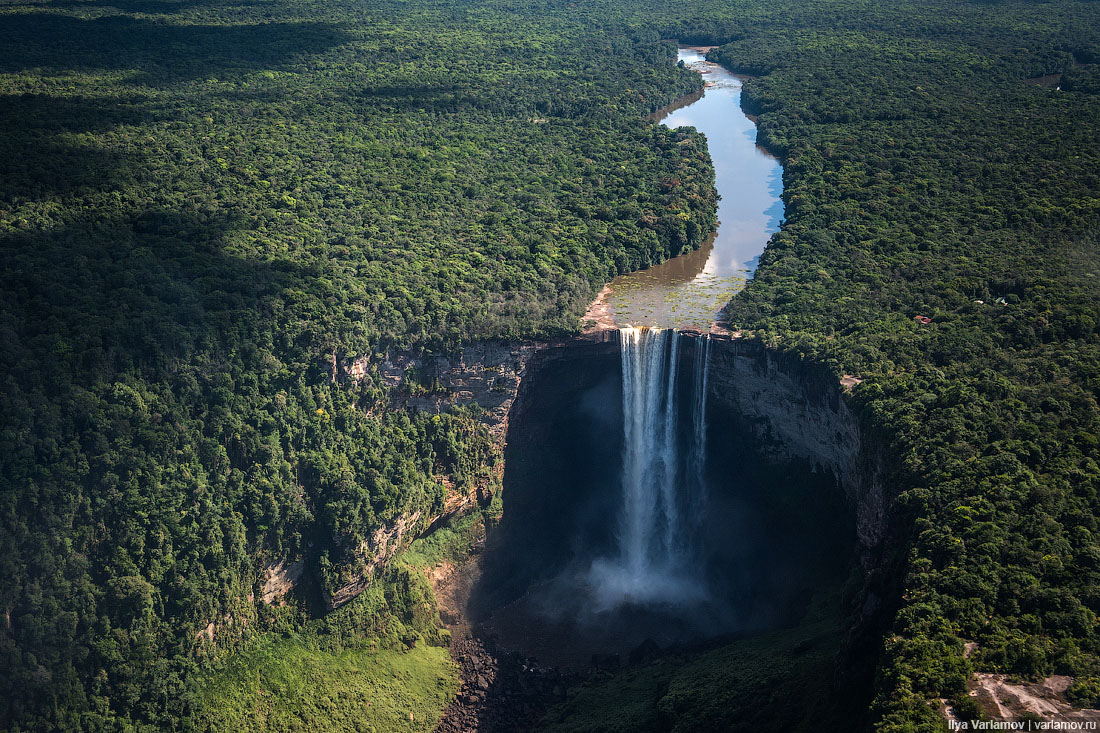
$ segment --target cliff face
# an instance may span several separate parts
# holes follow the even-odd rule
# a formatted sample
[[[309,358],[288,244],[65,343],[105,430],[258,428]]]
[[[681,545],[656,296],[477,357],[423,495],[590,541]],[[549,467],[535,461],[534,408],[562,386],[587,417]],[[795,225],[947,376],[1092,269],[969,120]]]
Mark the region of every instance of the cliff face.
[[[411,352],[390,353],[374,364],[389,390],[390,399],[387,409],[396,410],[407,409],[437,414],[453,408],[477,403],[483,410],[481,418],[499,448],[503,451],[514,403],[532,359],[559,359],[582,353],[593,347],[615,349],[617,335],[613,332],[605,332],[561,343],[527,343],[483,342],[472,344],[452,354],[421,356]],[[358,551],[364,562],[359,576],[337,588],[325,598],[329,609],[337,608],[357,596],[398,551],[445,519],[492,500],[492,486],[477,486],[466,492],[458,491],[444,478],[446,493],[442,512],[436,515],[424,515],[418,512],[397,517],[395,521],[377,529]],[[333,378],[340,380],[364,379],[371,371],[371,359],[363,358],[333,364]]]
[[[267,563],[262,569],[264,580],[261,592],[262,600],[268,604],[282,604],[285,596],[298,582],[303,572],[305,563],[301,560],[291,563],[281,560]]]
[[[401,515],[392,523],[378,528],[360,549],[360,553],[366,560],[359,576],[335,589],[331,594],[325,592],[325,600],[330,610],[337,608],[352,600],[368,587],[375,574],[384,568],[398,551],[409,544],[420,533],[422,512],[417,511]]]
[[[495,439],[502,444],[507,430],[508,414],[531,355],[544,345],[497,342],[481,342],[464,347],[461,351],[447,355],[418,356],[411,352],[400,352],[388,355],[377,363],[377,369],[391,394],[390,409],[409,409],[439,414],[452,407],[476,403],[485,411],[483,419]],[[370,369],[370,360],[361,359],[346,365],[345,375],[353,379],[361,379]]]
[[[864,560],[869,561],[884,538],[886,515],[883,480],[884,466],[876,446],[862,434],[857,417],[848,406],[844,393],[845,386],[821,365],[785,361],[760,342],[724,334],[710,336],[708,391],[711,407],[735,416],[744,428],[752,432],[764,457],[779,464],[797,458],[833,475],[844,490],[847,501],[855,513],[858,539]],[[540,349],[528,362],[523,386],[512,409],[512,418],[524,414],[531,391],[544,388],[541,370],[567,359],[578,383],[592,381],[593,372],[619,368],[617,332],[604,330],[580,339]],[[702,346],[702,335],[685,331],[680,347],[684,364],[690,363],[693,350]],[[559,377],[548,388],[566,392],[578,386]],[[537,429],[537,421],[524,421],[525,430]]]
[[[766,458],[779,462],[801,459],[836,476],[855,512],[858,537],[865,560],[882,540],[885,519],[880,460],[862,438],[857,418],[846,405],[841,385],[823,368],[801,363],[785,363],[759,342],[722,335],[710,337],[709,396],[713,407],[735,415],[756,437]],[[544,385],[540,375],[546,367],[567,362],[578,383],[591,379],[596,371],[618,369],[618,332],[604,329],[565,342],[520,344],[497,342],[474,343],[451,355],[421,356],[406,352],[390,354],[375,364],[390,393],[389,409],[409,409],[438,413],[454,407],[477,403],[483,410],[482,419],[502,451],[507,441],[510,420],[524,413],[527,401],[524,396],[543,388],[568,390],[569,384]],[[434,517],[415,512],[376,530],[361,549],[365,567],[361,575],[335,591],[326,600],[332,609],[354,598],[399,550],[446,518],[491,500],[491,487],[478,487],[464,494],[448,486],[443,513]],[[364,379],[372,364],[362,359],[333,364],[334,379]],[[680,348],[690,350],[702,344],[698,335],[688,333]]]
[[[840,384],[824,368],[802,363],[786,364],[759,342],[727,337],[712,337],[710,351],[709,390],[710,399],[735,414],[755,433],[766,456],[779,462],[795,458],[808,461],[817,468],[831,472],[845,490],[847,500],[856,513],[857,534],[864,558],[882,541],[885,523],[885,507],[881,460],[874,448],[864,441],[857,418],[846,404]]]
[[[508,416],[530,357],[542,345],[499,342],[483,342],[470,345],[453,354],[420,356],[412,352],[394,352],[375,362],[368,357],[351,360],[333,360],[332,378],[339,381],[357,381],[366,378],[374,366],[388,389],[390,410],[406,409],[437,414],[454,407],[477,403],[483,410],[482,419],[497,444],[502,448],[507,434]],[[458,491],[447,477],[443,477],[445,492],[443,511],[437,515],[426,515],[418,511],[398,516],[395,520],[376,529],[357,551],[363,565],[357,576],[326,594],[324,599],[329,609],[334,609],[350,601],[367,588],[375,575],[382,570],[397,552],[446,518],[464,512],[479,503],[487,503],[492,497],[492,486],[477,486],[468,491]]]
[[[377,369],[390,392],[389,409],[409,409],[438,414],[453,407],[478,404],[483,410],[482,420],[500,446],[506,442],[510,413],[533,358],[538,364],[550,360],[580,358],[597,353],[603,355],[617,353],[617,331],[600,331],[567,341],[518,343],[498,342],[481,342],[469,345],[454,354],[419,356],[411,352],[399,352],[387,355],[377,363]],[[370,370],[371,360],[363,357],[337,367],[337,379],[363,379]]]

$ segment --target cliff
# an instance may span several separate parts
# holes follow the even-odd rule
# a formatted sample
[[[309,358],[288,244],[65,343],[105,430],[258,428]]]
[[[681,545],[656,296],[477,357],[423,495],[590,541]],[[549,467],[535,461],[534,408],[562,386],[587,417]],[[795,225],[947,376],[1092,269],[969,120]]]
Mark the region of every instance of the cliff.
[[[882,460],[875,449],[864,440],[857,417],[846,404],[841,384],[822,366],[798,362],[786,363],[759,341],[723,336],[711,339],[709,382],[709,398],[739,416],[758,437],[764,454],[778,462],[798,458],[833,474],[845,491],[849,503],[856,513],[857,534],[864,557],[882,541],[885,525],[885,507]]]
[[[709,397],[712,407],[735,415],[757,437],[763,456],[778,463],[800,458],[835,476],[856,516],[857,533],[864,561],[869,562],[884,535],[885,509],[880,459],[861,434],[858,419],[847,405],[842,386],[823,366],[785,361],[757,341],[725,335],[710,336]],[[407,409],[436,413],[475,403],[483,409],[481,418],[502,452],[507,442],[510,422],[527,409],[527,396],[534,390],[578,388],[595,374],[618,369],[618,332],[602,329],[571,340],[553,343],[478,342],[449,355],[420,355],[410,352],[391,353],[372,363],[389,389],[388,410]],[[443,511],[433,516],[414,512],[377,529],[360,549],[363,572],[325,598],[329,607],[334,609],[358,595],[399,550],[446,519],[492,499],[493,486],[479,486],[462,493],[444,478],[447,492]],[[368,358],[334,363],[334,379],[361,380],[371,372],[372,362]],[[569,362],[570,384],[548,383],[539,375],[553,371],[560,375],[562,362]],[[683,334],[685,353],[699,346],[701,336],[690,332]]]
[[[566,342],[550,343],[544,342],[514,343],[494,341],[471,344],[451,354],[423,355],[412,352],[394,352],[374,361],[366,357],[353,360],[334,361],[333,378],[343,381],[364,379],[375,368],[388,389],[390,410],[406,409],[437,414],[452,408],[476,404],[482,408],[481,419],[501,452],[507,440],[509,421],[515,400],[532,359],[561,359],[596,344],[615,344],[615,332],[602,332]],[[491,501],[494,487],[490,485],[478,485],[467,491],[458,491],[448,477],[442,477],[446,492],[442,512],[432,515],[415,512],[397,517],[393,522],[378,528],[357,551],[363,560],[362,570],[357,577],[326,594],[325,601],[331,610],[351,600],[368,586],[372,579],[398,551],[448,518]]]

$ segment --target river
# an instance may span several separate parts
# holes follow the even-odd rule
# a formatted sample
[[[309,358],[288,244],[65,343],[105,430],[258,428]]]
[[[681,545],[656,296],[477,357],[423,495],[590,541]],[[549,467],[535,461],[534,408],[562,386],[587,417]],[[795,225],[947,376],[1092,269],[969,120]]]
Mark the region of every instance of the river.
[[[767,242],[783,221],[782,170],[779,160],[757,145],[756,124],[740,109],[742,78],[706,60],[701,48],[680,47],[677,58],[703,75],[707,85],[701,97],[693,95],[661,112],[657,119],[671,128],[693,126],[706,136],[716,175],[719,226],[714,237],[697,250],[648,269],[614,278],[585,316],[600,327],[649,326],[710,330],[727,302],[749,279]]]

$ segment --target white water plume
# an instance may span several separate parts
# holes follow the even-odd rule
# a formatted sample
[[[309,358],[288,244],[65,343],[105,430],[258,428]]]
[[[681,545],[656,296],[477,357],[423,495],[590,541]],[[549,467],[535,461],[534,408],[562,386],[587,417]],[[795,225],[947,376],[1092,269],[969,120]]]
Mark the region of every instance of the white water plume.
[[[706,402],[708,386],[708,376],[710,337],[705,335],[695,351],[695,394],[696,400],[693,412],[694,453],[693,460],[696,473],[695,477],[698,491],[695,497],[701,511],[706,498],[704,474],[706,454],[706,434],[707,430],[706,409]]]
[[[692,433],[689,437],[680,432],[678,368],[680,334],[673,329],[643,328],[620,328],[623,428],[622,500],[617,556],[594,561],[589,579],[599,607],[609,609],[626,603],[674,605],[702,601],[706,594],[694,571],[692,535],[703,510],[703,451],[706,429],[705,402],[709,338],[700,339],[696,346],[695,371],[690,404]],[[681,458],[681,452],[690,457],[687,466]]]

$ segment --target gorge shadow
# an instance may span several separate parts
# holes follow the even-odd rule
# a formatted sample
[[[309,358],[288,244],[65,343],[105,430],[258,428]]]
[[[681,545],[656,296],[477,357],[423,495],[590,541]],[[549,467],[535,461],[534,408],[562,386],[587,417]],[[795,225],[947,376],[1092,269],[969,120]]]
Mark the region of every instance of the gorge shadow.
[[[510,419],[504,478],[504,511],[500,525],[491,532],[470,604],[471,617],[482,634],[504,650],[516,651],[553,666],[581,668],[601,659],[629,660],[641,648],[672,648],[799,626],[822,597],[838,598],[856,563],[853,515],[835,478],[802,461],[778,460],[758,426],[707,396],[703,440],[699,439],[704,338],[667,332],[662,342],[659,411],[668,416],[668,400],[675,400],[675,413],[662,436],[641,447],[656,450],[675,444],[673,491],[678,492],[684,547],[678,547],[672,571],[637,576],[640,588],[615,587],[615,576],[599,569],[624,565],[624,474],[629,473],[629,436],[624,436],[623,362],[618,338],[599,343],[578,342],[548,349],[531,361]],[[626,409],[641,409],[628,400]]]

